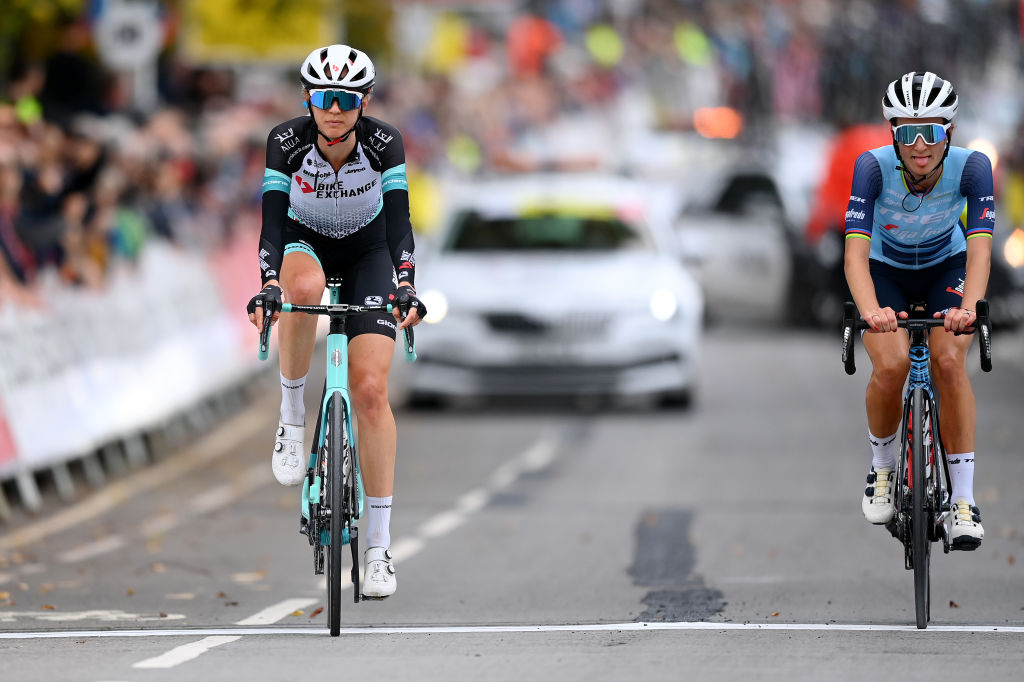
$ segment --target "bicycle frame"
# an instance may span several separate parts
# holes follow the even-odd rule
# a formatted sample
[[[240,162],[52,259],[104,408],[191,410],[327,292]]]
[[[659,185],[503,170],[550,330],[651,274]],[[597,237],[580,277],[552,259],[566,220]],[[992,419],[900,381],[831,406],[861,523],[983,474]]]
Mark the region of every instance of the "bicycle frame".
[[[908,456],[899,458],[894,501],[902,516],[904,508],[902,482],[907,479],[912,490],[912,479],[903,468],[912,468],[909,438],[919,437],[912,430],[911,408],[916,388],[924,396],[925,408],[928,418],[928,433],[922,434],[922,452],[927,452],[926,473],[940,460],[944,475],[937,477],[927,476],[928,480],[938,481],[939,488],[934,498],[937,502],[935,530],[944,526],[950,514],[947,508],[951,492],[948,487],[950,476],[940,431],[940,421],[938,417],[938,395],[931,382],[930,369],[930,351],[927,340],[930,329],[924,323],[914,324],[915,320],[908,320],[907,325],[911,346],[909,352],[911,364],[906,391],[904,395],[903,428],[904,437],[901,443],[901,452]],[[943,534],[944,552],[948,552],[948,533]],[[912,569],[912,557],[907,553],[905,566]],[[930,499],[933,491],[925,491]]]
[[[345,332],[345,319],[332,317],[326,343],[326,377],[316,431],[317,435],[311,449],[307,469],[315,469],[312,485],[308,476],[304,482],[301,502],[302,516],[308,520],[310,506],[320,503],[323,483],[321,473],[316,469],[317,454],[324,445],[329,400],[337,393],[342,400],[346,418],[347,435],[353,456],[352,466],[356,477],[357,504],[352,518],[358,519],[363,511],[364,495],[355,437],[352,427],[353,422],[348,382],[348,338]],[[340,286],[332,282],[329,287],[331,305],[340,303]],[[349,530],[346,526],[343,535],[343,545],[350,541]],[[329,540],[323,536],[326,531],[321,529],[321,544],[328,544]]]

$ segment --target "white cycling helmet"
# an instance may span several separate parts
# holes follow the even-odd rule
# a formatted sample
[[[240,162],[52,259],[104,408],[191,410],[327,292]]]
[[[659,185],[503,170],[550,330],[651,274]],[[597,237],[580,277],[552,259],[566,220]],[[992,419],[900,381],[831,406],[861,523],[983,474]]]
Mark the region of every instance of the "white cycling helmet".
[[[889,84],[882,101],[883,116],[891,122],[896,118],[927,118],[938,117],[952,123],[957,113],[958,97],[952,84],[931,72],[908,72],[899,79]]]
[[[365,53],[343,44],[334,44],[311,51],[300,67],[300,74],[303,85],[308,89],[335,87],[368,93],[373,89],[375,73],[373,63]]]

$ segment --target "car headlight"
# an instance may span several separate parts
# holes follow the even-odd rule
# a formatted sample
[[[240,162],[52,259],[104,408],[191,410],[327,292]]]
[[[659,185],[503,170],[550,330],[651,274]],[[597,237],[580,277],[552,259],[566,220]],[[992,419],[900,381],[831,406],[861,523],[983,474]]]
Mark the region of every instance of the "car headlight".
[[[447,314],[448,310],[448,302],[446,296],[440,291],[436,289],[428,289],[418,296],[427,308],[427,314],[424,320],[427,323],[435,324],[441,322]]]
[[[651,297],[649,305],[651,313],[656,320],[664,322],[673,318],[678,310],[678,301],[675,295],[669,289],[661,288],[654,291]]]

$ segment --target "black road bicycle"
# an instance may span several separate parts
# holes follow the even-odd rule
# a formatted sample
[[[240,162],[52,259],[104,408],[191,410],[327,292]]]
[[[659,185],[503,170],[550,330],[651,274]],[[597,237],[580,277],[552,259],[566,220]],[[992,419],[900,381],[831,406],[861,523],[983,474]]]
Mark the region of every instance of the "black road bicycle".
[[[930,544],[942,541],[944,554],[949,552],[952,517],[950,506],[951,485],[948,466],[939,428],[938,395],[930,377],[928,337],[930,329],[945,325],[942,319],[920,317],[924,307],[917,307],[908,320],[898,320],[898,325],[909,332],[911,369],[905,394],[900,436],[901,447],[894,482],[894,518],[885,526],[903,544],[905,552],[905,569],[914,571],[916,624],[923,630],[930,619]],[[844,305],[843,336],[843,360],[846,374],[855,374],[854,343],[857,331],[870,328],[868,324],[859,318],[855,304],[847,301]],[[988,301],[981,299],[977,304],[975,329],[979,334],[980,363],[984,372],[991,371],[991,330]]]

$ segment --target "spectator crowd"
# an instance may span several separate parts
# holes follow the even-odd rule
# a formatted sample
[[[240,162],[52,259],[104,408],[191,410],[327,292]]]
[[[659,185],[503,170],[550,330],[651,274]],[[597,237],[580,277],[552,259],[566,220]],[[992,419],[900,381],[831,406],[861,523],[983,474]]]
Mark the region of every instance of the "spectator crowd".
[[[725,106],[739,113],[744,123],[740,138],[751,144],[770,144],[778,125],[844,125],[877,118],[881,87],[906,70],[926,68],[942,73],[967,90],[982,80],[995,59],[1022,72],[1019,3],[1014,0],[911,0],[863,2],[820,0],[560,0],[524,2],[494,0],[487,3],[392,3],[391,50],[373,56],[378,65],[378,84],[368,112],[395,124],[403,132],[412,182],[456,174],[555,168],[606,167],[626,156],[635,130],[691,131],[698,108]],[[34,302],[39,283],[54,280],[68,286],[101,287],[111,267],[129,267],[149,239],[165,239],[183,248],[209,252],[238,234],[253,234],[254,253],[267,131],[277,122],[301,114],[295,64],[213,67],[186,64],[172,43],[161,54],[159,76],[160,107],[148,112],[132,108],[129,82],[105,70],[95,56],[86,19],[71,17],[64,24],[60,50],[38,61],[13,58],[0,78],[0,298]],[[414,214],[430,196],[413,196]],[[358,35],[346,39],[360,48]]]

